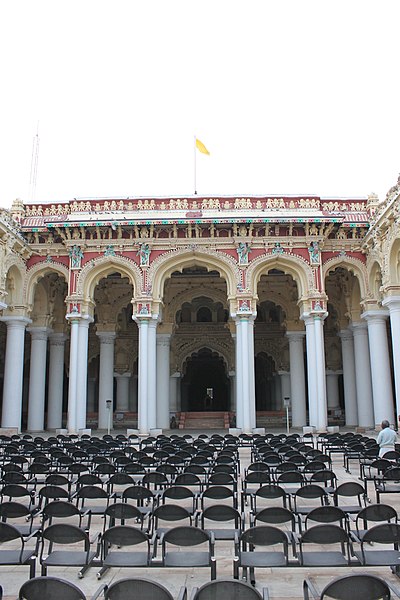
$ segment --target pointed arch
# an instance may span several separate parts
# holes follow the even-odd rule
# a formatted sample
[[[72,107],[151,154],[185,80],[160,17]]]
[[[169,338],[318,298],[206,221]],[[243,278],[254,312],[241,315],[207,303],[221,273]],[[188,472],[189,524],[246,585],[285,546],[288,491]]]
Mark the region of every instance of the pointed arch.
[[[135,262],[127,258],[118,256],[106,257],[102,257],[88,262],[83,268],[79,274],[77,282],[76,294],[85,301],[93,300],[94,293],[94,289],[101,279],[106,277],[113,272],[118,272],[123,276],[128,278],[133,288],[134,295],[140,294],[142,287],[142,277],[140,269]]]
[[[220,276],[226,281],[228,298],[233,296],[236,291],[236,287],[240,279],[240,273],[236,261],[221,252],[197,248],[194,250],[175,250],[162,255],[152,263],[148,273],[148,281],[152,288],[153,301],[162,301],[165,281],[171,276],[174,271],[178,271],[182,272],[184,268],[195,266],[201,266],[206,267],[208,271],[214,270],[219,272]]]
[[[303,258],[289,254],[285,254],[277,256],[269,255],[260,257],[250,263],[247,273],[247,278],[248,286],[253,293],[256,294],[258,282],[263,274],[267,274],[269,270],[275,268],[285,272],[285,274],[292,276],[298,287],[299,298],[307,297],[314,288],[313,274],[310,266]]]
[[[36,264],[28,270],[27,275],[25,280],[24,291],[28,306],[33,306],[34,300],[35,288],[40,279],[49,274],[57,273],[64,278],[67,284],[69,280],[69,273],[68,269],[65,265],[56,262],[48,263],[41,262]]]
[[[354,274],[358,281],[360,288],[361,299],[368,297],[370,293],[368,282],[368,276],[366,267],[364,263],[358,259],[346,256],[347,257],[335,257],[325,262],[322,267],[322,273],[324,280],[325,280],[330,271],[334,271],[336,268],[341,267],[349,271]]]

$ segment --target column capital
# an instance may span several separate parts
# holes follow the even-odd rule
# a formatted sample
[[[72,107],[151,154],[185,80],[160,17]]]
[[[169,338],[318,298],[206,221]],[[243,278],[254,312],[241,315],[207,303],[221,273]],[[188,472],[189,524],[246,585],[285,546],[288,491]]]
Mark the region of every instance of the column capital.
[[[367,325],[366,321],[359,321],[355,322],[352,322],[349,328],[353,333],[353,335],[367,333]]]
[[[400,312],[400,296],[388,296],[383,299],[382,304],[383,306],[388,307],[389,311],[389,313],[396,312]]]
[[[342,341],[349,341],[353,340],[353,333],[350,327],[346,329],[344,329],[339,331],[338,336]]]
[[[305,331],[288,331],[287,330],[286,335],[289,339],[289,343],[292,342],[301,342],[304,340],[306,333]]]
[[[323,321],[327,318],[328,314],[328,312],[322,309],[320,310],[314,310],[307,313],[303,313],[300,315],[300,319],[304,321],[306,325],[311,319],[313,322],[318,321]]]
[[[170,345],[171,334],[167,333],[157,333],[156,340],[157,347],[158,346],[167,347],[171,346]]]
[[[123,372],[125,373],[114,372],[114,376],[116,379],[121,378],[129,379],[131,376],[131,372]]]
[[[389,311],[386,309],[383,309],[379,310],[372,310],[366,311],[361,314],[361,318],[367,321],[372,322],[385,322],[386,320],[389,316]]]
[[[30,327],[26,329],[31,335],[32,340],[45,341],[47,341],[48,337],[52,333],[52,329],[44,327]]]
[[[99,338],[101,344],[113,344],[115,340],[116,336],[116,332],[106,331],[97,331],[96,334]]]
[[[2,316],[4,317],[0,317],[0,321],[4,322],[8,328],[22,329],[31,324],[32,320],[26,317],[22,316]]]

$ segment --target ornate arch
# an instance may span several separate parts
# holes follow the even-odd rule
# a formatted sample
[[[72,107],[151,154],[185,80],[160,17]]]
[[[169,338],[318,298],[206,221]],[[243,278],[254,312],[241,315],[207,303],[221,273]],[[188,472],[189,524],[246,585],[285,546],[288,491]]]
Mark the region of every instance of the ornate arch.
[[[368,297],[370,293],[367,270],[365,264],[360,260],[353,257],[345,256],[347,257],[334,257],[325,262],[322,267],[322,275],[324,280],[325,280],[329,272],[334,270],[338,267],[342,267],[353,273],[359,282],[361,299]]]
[[[67,267],[61,263],[54,262],[48,263],[41,262],[36,264],[28,270],[24,285],[24,297],[26,298],[28,306],[33,306],[34,300],[35,287],[39,280],[46,276],[47,274],[56,273],[62,276],[68,285],[69,277],[69,272]]]
[[[225,344],[216,339],[210,340],[199,339],[193,338],[195,339],[189,340],[175,349],[175,362],[180,372],[182,372],[184,362],[192,355],[199,352],[203,348],[207,348],[222,358],[225,364],[228,373],[234,367],[234,363],[231,349]]]
[[[160,256],[152,263],[148,273],[148,283],[152,290],[153,300],[157,302],[162,300],[165,282],[171,275],[175,271],[182,271],[184,268],[196,265],[204,266],[209,270],[217,270],[225,280],[227,285],[228,298],[235,295],[237,286],[240,281],[240,271],[236,261],[224,253],[214,250],[197,247],[193,249],[186,249],[172,250]]]
[[[26,265],[21,257],[12,253],[6,255],[4,263],[4,271],[3,273],[5,290],[7,287],[7,279],[12,268],[16,276],[13,282],[17,284],[15,292],[15,297],[13,293],[13,299],[11,303],[12,306],[24,306],[26,309],[26,303],[24,289],[24,283],[26,276],[27,268],[26,270]],[[10,298],[6,295],[4,299],[8,305],[10,301]]]
[[[91,260],[86,264],[78,275],[76,291],[77,295],[87,301],[93,300],[94,289],[101,279],[116,271],[128,278],[133,287],[134,295],[140,294],[142,287],[142,275],[141,271],[135,262],[125,257],[116,256],[108,257],[102,257]]]
[[[389,285],[394,286],[400,286],[400,237],[396,237],[392,242],[389,247],[388,255],[389,275]]]
[[[314,290],[314,282],[312,269],[305,259],[291,254],[284,254],[277,256],[269,255],[261,256],[250,263],[247,272],[247,276],[248,286],[255,296],[257,292],[257,285],[262,275],[272,268],[277,268],[292,276],[298,286],[299,298],[310,296],[310,292]]]

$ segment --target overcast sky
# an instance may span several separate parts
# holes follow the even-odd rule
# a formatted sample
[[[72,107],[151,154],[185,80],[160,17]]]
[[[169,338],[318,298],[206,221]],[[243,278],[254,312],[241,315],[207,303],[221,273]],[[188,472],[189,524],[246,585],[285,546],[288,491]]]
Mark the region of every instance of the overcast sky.
[[[192,0],[17,0],[0,2],[0,207],[10,207],[14,198],[31,199],[29,184],[33,138],[39,121],[39,157],[35,200],[39,202],[59,201],[80,197],[193,195],[194,189],[194,134],[207,146],[210,156],[197,153],[197,187],[199,195],[291,194],[350,197],[365,196],[374,191],[383,199],[400,172],[400,87],[399,0]]]

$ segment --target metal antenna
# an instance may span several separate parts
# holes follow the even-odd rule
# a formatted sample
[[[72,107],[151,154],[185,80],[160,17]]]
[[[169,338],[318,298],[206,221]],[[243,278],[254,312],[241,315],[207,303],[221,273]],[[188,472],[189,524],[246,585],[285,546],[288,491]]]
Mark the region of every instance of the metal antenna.
[[[37,124],[37,130],[36,134],[33,139],[32,152],[31,163],[30,180],[29,184],[30,188],[30,201],[34,203],[36,192],[37,175],[38,169],[39,147],[39,121]]]

